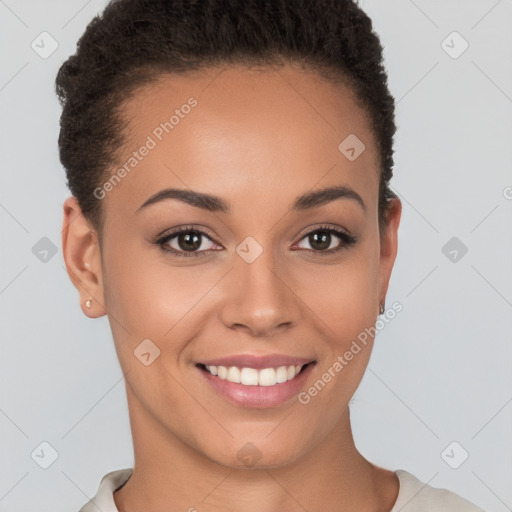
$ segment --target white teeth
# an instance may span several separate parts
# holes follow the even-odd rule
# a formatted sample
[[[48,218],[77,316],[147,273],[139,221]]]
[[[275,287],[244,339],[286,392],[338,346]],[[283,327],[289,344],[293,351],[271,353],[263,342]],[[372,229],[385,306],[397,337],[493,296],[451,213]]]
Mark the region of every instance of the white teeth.
[[[241,373],[241,383],[245,385],[258,385],[259,380],[258,377],[258,372],[256,369],[250,368],[242,368]]]
[[[253,368],[246,367],[240,368],[233,366],[229,367],[219,366],[210,366],[206,365],[206,369],[213,375],[217,375],[220,379],[235,383],[240,383],[244,385],[252,386],[256,385],[263,386],[272,386],[277,384],[286,382],[294,378],[301,370],[303,366],[283,366],[276,368],[266,368],[258,370]]]
[[[271,386],[276,384],[277,383],[276,378],[276,371],[272,368],[267,368],[259,371],[258,384],[261,386]]]
[[[224,380],[227,378],[228,369],[227,368],[222,366],[219,366],[217,367],[218,377]],[[207,369],[209,369],[208,367],[207,365]]]
[[[278,383],[282,383],[287,381],[288,380],[287,373],[287,368],[286,366],[282,366],[277,369],[276,374],[276,382]]]
[[[226,380],[231,381],[229,382],[240,383],[241,381],[241,372],[239,368],[235,367],[230,367],[228,370]]]

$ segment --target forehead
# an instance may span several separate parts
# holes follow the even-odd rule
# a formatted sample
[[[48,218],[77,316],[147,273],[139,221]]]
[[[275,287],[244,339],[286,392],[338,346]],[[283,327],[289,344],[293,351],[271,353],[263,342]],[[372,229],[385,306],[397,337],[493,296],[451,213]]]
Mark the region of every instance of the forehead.
[[[152,147],[136,164],[136,172],[129,172],[108,200],[127,192],[139,202],[165,187],[178,186],[223,196],[237,190],[237,197],[243,201],[245,190],[253,194],[258,191],[270,201],[290,199],[319,182],[322,186],[350,183],[361,190],[367,189],[368,203],[378,184],[379,160],[370,119],[353,91],[345,83],[328,81],[315,73],[305,71],[292,64],[277,68],[251,68],[239,66],[213,68],[182,74],[162,75],[155,81],[139,89],[123,106],[125,145],[113,172],[128,161],[133,152],[145,146]]]
[[[327,137],[335,143],[345,130],[349,129],[372,138],[369,142],[373,142],[372,124],[364,106],[354,92],[341,77],[336,81],[328,80],[311,70],[303,69],[297,64],[288,64],[281,66],[252,67],[237,65],[209,68],[177,74],[161,74],[153,81],[138,89],[122,106],[125,116],[133,121],[126,134],[130,137],[137,128],[147,131],[151,126],[144,121],[166,120],[189,98],[194,97],[201,107],[193,112],[202,114],[202,121],[210,120],[218,124],[222,122],[240,125],[250,117],[251,124],[260,128],[264,124],[267,132],[284,127],[287,121],[303,120],[290,135],[313,137],[311,131],[317,131],[319,137]]]

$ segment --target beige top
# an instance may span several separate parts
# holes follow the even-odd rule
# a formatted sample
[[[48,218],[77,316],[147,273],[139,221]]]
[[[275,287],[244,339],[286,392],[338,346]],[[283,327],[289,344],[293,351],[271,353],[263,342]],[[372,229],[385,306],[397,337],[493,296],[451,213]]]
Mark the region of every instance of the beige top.
[[[400,485],[398,497],[390,512],[486,512],[448,489],[433,487],[424,483],[407,471],[399,469],[395,471],[399,479]],[[118,512],[112,494],[127,481],[132,473],[132,469],[128,468],[110,472],[103,477],[95,497],[81,508],[79,512]]]

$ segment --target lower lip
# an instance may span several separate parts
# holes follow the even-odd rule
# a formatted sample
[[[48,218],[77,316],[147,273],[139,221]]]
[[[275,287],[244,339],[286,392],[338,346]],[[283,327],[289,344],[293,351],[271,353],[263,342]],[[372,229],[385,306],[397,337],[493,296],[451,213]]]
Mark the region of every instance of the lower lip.
[[[261,386],[257,385],[249,386],[224,380],[200,367],[196,367],[214,390],[233,403],[240,406],[259,408],[264,408],[275,407],[283,404],[298,394],[300,390],[303,386],[310,373],[314,363],[309,363],[298,375],[291,380],[271,386]]]

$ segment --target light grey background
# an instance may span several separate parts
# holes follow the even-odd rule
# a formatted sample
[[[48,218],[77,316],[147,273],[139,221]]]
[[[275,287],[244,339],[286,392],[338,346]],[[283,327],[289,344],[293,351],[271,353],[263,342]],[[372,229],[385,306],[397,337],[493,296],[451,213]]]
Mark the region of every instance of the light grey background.
[[[396,300],[404,309],[378,333],[370,365],[351,405],[356,446],[370,460],[389,469],[406,469],[434,487],[447,487],[491,512],[512,511],[512,137],[512,1],[365,0],[360,3],[369,14],[385,48],[391,90],[397,101],[397,132],[393,188],[404,202],[398,254],[387,299],[388,308]],[[134,464],[124,385],[106,316],[92,321],[81,313],[78,296],[65,271],[61,247],[62,201],[69,195],[57,150],[59,107],[53,88],[57,68],[75,49],[76,41],[92,17],[104,8],[106,1],[60,0],[0,0],[1,186],[0,190],[1,250],[0,281],[1,340],[0,379],[0,511],[18,512],[30,510],[77,511],[96,491],[101,477],[107,472]],[[58,43],[58,49],[44,60],[30,46],[46,30]],[[45,236],[58,248],[56,254],[43,263],[31,250]],[[441,250],[455,236],[469,251],[454,263]],[[59,455],[47,470],[39,467],[51,454],[46,440]],[[462,49],[463,40],[450,34],[456,30],[470,45],[457,59],[449,55]],[[449,466],[459,463],[464,449],[470,457],[456,469]]]

